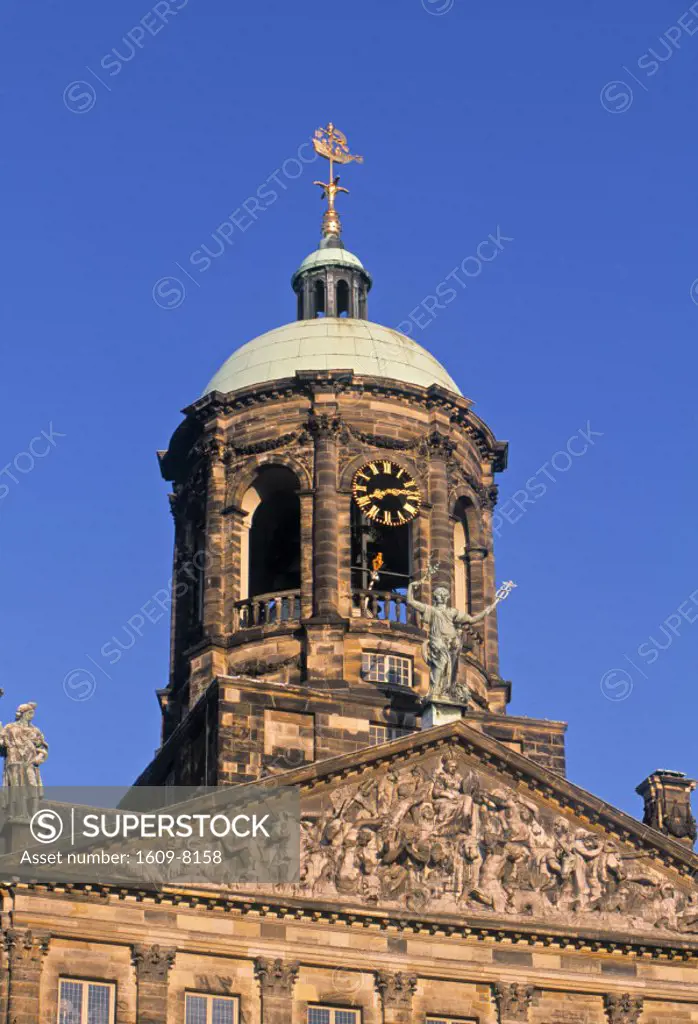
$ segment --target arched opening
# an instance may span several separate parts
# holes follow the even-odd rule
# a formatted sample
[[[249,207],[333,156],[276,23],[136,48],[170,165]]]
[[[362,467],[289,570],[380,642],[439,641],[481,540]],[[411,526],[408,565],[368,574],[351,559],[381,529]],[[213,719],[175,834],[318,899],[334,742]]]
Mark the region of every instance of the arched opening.
[[[240,558],[240,627],[298,617],[300,588],[301,564],[299,483],[295,474],[285,466],[271,465],[261,469],[257,477],[243,497],[242,508],[247,514],[242,524]]]
[[[324,317],[326,312],[325,293],[325,286],[323,281],[317,280],[314,285],[314,311],[315,317]]]
[[[340,317],[345,317],[349,316],[350,291],[348,283],[344,279],[337,281],[336,290],[336,315]]]
[[[454,550],[454,589],[455,607],[471,612],[472,606],[468,565],[468,552],[470,545],[468,521],[468,512],[472,507],[471,503],[465,498],[459,498],[455,505],[454,514],[455,519],[453,536]]]
[[[412,522],[398,527],[384,526],[371,522],[353,501],[351,507],[351,573],[353,602],[363,615],[407,623],[407,609],[405,603],[407,588],[412,572]]]

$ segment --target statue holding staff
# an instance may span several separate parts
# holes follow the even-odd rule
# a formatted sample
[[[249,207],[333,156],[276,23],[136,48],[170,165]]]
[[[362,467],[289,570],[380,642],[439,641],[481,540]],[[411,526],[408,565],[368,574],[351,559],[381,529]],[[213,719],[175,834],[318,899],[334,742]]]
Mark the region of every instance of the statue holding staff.
[[[433,593],[433,604],[427,604],[414,598],[414,589],[428,580],[438,570],[438,565],[430,564],[421,580],[409,582],[407,593],[407,604],[420,613],[423,623],[428,630],[428,638],[424,646],[424,656],[430,672],[430,688],[428,696],[432,700],[461,702],[464,696],[458,692],[457,681],[458,660],[463,638],[463,626],[475,624],[485,619],[516,586],[512,581],[505,582],[498,590],[492,603],[475,615],[460,611],[449,605],[450,594],[448,588],[441,586],[436,587]]]

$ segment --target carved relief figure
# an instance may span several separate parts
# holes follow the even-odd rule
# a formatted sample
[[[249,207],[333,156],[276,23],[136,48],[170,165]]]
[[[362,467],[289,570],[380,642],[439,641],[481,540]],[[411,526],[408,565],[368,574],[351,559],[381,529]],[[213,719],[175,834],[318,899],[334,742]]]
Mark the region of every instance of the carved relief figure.
[[[633,862],[645,859],[644,853],[622,849],[618,843],[536,805],[529,797],[464,765],[459,750],[451,749],[430,761],[389,770],[361,782],[339,786],[322,805],[304,814],[301,882],[295,893],[317,896],[354,895],[360,902],[457,913],[466,910],[565,920],[586,917],[589,924],[698,933],[698,896],[681,890],[652,867],[641,869]]]

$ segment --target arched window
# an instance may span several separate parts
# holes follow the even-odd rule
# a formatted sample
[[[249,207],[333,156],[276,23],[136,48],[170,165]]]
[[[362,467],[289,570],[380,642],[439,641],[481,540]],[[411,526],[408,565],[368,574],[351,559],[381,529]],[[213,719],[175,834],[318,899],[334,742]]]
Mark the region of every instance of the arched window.
[[[300,503],[298,495],[299,483],[295,474],[285,466],[272,465],[261,469],[256,479],[243,498],[242,507],[247,514],[243,524],[240,567],[240,598],[244,599],[266,594],[300,590]]]
[[[314,289],[314,312],[316,318],[325,316],[326,307],[325,300],[325,286],[323,281],[319,280],[315,282]]]
[[[412,572],[412,522],[396,528],[374,524],[361,512],[356,503],[351,502],[351,576],[355,607],[361,608],[363,614],[401,622],[407,622],[407,610],[404,604],[407,588]],[[390,594],[401,595],[391,599]],[[377,576],[372,575],[374,570],[378,572]]]
[[[473,508],[471,504],[466,498],[459,498],[455,505],[454,514],[455,518],[454,529],[454,589],[455,607],[466,610],[471,612],[471,603],[470,582],[468,568],[468,550],[470,546],[468,523],[468,511]]]
[[[348,283],[344,280],[338,280],[336,287],[336,315],[340,317],[345,317],[349,316],[349,306],[350,292]]]

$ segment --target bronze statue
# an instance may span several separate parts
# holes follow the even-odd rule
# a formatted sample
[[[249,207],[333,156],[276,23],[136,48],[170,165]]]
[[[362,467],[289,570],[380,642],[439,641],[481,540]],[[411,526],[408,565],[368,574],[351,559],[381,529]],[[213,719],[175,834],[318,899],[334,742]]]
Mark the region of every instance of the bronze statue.
[[[430,687],[428,698],[434,701],[462,703],[467,700],[467,695],[457,682],[458,658],[462,643],[462,626],[473,625],[481,621],[494,610],[500,601],[505,599],[515,586],[514,582],[508,581],[497,591],[494,601],[475,616],[449,606],[449,590],[442,586],[436,587],[433,593],[433,606],[419,601],[414,597],[414,588],[425,582],[436,570],[437,566],[430,566],[423,579],[409,582],[407,593],[407,604],[420,613],[423,623],[428,627],[428,638],[424,646],[424,657],[430,671]]]

